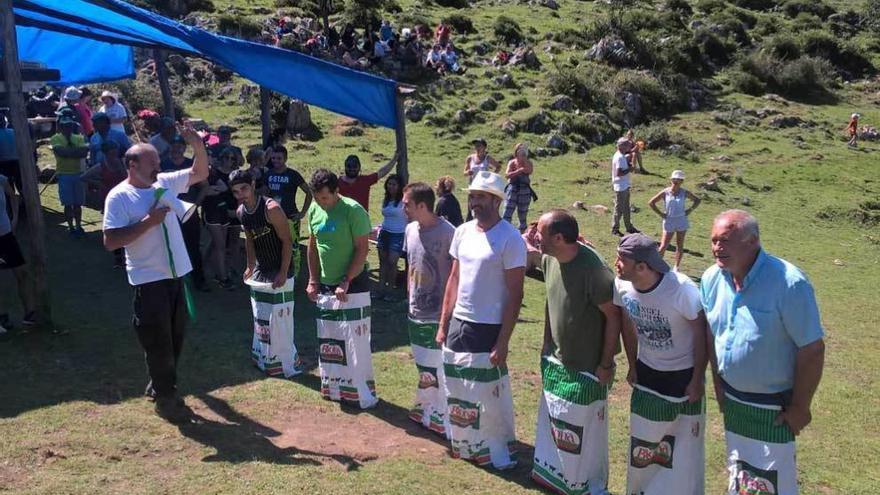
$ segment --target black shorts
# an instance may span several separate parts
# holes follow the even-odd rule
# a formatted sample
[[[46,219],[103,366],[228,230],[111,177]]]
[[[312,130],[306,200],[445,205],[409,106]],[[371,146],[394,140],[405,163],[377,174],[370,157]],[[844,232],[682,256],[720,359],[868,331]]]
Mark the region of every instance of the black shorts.
[[[478,323],[466,321],[453,317],[450,322],[446,340],[446,347],[455,352],[480,353],[486,353],[490,352],[497,342],[501,328],[501,324],[494,324]]]
[[[694,368],[672,371],[662,371],[651,368],[639,360],[637,360],[637,384],[650,389],[662,395],[679,398],[686,396],[686,389],[692,379]]]
[[[361,293],[370,291],[369,276],[367,270],[363,270],[360,274],[350,281],[347,293],[352,294]],[[333,294],[335,291],[338,285],[319,284],[319,292],[322,294]]]
[[[13,269],[24,265],[25,261],[19,246],[13,233],[11,232],[0,237],[0,269]]]

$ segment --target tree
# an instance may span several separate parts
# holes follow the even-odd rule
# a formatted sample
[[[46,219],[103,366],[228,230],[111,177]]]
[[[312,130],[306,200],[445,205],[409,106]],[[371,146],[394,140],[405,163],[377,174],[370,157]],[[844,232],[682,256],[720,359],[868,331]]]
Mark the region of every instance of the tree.
[[[379,12],[392,3],[393,0],[345,0],[344,15],[347,21],[351,23],[355,26],[359,26],[364,28],[366,32],[373,32],[380,22]]]

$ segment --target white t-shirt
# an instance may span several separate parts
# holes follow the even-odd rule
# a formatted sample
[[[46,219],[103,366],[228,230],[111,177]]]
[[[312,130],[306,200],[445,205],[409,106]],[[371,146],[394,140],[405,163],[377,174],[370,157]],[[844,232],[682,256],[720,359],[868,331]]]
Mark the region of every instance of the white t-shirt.
[[[696,320],[702,309],[699,288],[685,275],[671,271],[666,273],[657,287],[646,293],[640,292],[633,287],[632,283],[616,277],[613,303],[625,310],[635,325],[638,338],[638,359],[651,368],[661,371],[677,371],[694,367],[693,352],[693,331],[687,321]]]
[[[404,233],[408,222],[406,215],[403,208],[403,203],[401,200],[397,205],[392,201],[382,207],[383,221],[381,226],[382,230],[392,233]]]
[[[106,113],[111,120],[116,119],[124,119],[128,116],[125,107],[116,100],[111,106],[102,105],[99,110],[101,112]],[[124,123],[113,123],[110,128],[118,130],[125,133]]]
[[[625,170],[629,169],[628,159],[619,151],[616,151],[612,159],[612,166],[611,170],[613,191],[624,191],[630,189],[630,178],[629,174],[618,176],[617,174],[617,170]]]
[[[170,194],[174,197],[187,191],[190,174],[189,168],[183,170],[158,174],[157,180],[153,187],[141,189],[133,187],[125,180],[111,189],[106,198],[103,227],[105,230],[125,227],[137,223],[145,217],[155,202],[154,191],[158,186],[169,190],[164,194]],[[132,243],[125,247],[127,272],[130,284],[137,285],[173,278],[162,227],[158,225],[145,233]],[[191,263],[185,245],[178,220],[172,211],[165,216],[164,223],[168,232],[169,242],[177,277],[182,277],[192,270]]]
[[[477,220],[462,224],[456,230],[448,253],[459,262],[459,283],[457,301],[452,315],[462,320],[477,323],[498,324],[502,322],[503,305],[508,293],[504,276],[505,270],[526,266],[526,246],[519,232],[510,222],[500,221],[487,232],[477,231]]]

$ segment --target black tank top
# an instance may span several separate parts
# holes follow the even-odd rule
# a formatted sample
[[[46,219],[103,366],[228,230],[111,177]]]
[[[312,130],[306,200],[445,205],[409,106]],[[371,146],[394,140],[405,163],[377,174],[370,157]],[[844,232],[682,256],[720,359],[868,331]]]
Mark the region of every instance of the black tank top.
[[[256,263],[253,276],[254,280],[262,282],[272,282],[278,273],[282,260],[282,251],[283,245],[273,226],[269,221],[267,215],[267,198],[260,196],[253,212],[248,212],[244,205],[239,206],[237,214],[243,228],[253,240]],[[288,279],[294,274],[292,261],[288,271]]]

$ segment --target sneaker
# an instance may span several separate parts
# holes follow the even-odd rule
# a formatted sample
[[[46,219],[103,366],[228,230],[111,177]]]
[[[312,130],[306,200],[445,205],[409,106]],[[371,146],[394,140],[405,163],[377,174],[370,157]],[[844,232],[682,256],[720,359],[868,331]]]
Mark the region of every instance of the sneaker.
[[[623,234],[620,230],[614,229],[612,231],[611,229],[611,234],[616,236],[618,237],[622,237],[623,235]]]
[[[36,312],[34,311],[29,311],[23,318],[21,322],[23,326],[31,326],[35,325],[37,321]]]
[[[631,227],[627,229],[627,233],[631,234],[635,234],[640,233],[642,232],[634,227]]]

